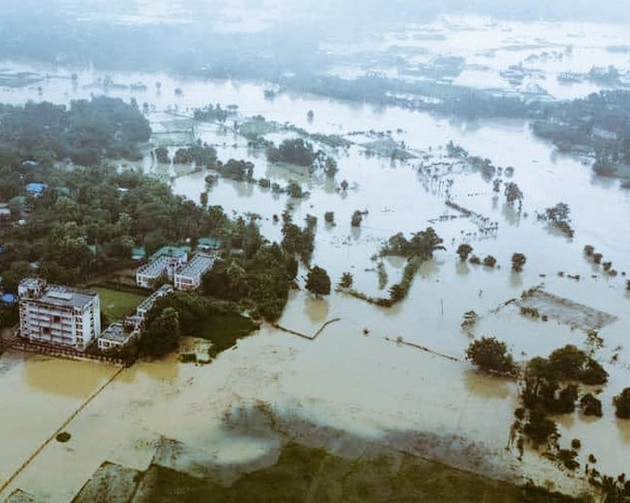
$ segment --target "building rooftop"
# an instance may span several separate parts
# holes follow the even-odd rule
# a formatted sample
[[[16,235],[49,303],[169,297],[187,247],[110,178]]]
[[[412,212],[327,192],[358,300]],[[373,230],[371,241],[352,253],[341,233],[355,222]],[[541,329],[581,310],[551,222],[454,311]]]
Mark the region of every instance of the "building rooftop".
[[[145,265],[138,269],[137,274],[145,275],[149,277],[157,278],[164,273],[168,265],[168,257],[162,256],[154,260],[153,260]]]
[[[30,298],[35,301],[59,307],[82,308],[98,297],[98,293],[86,290],[66,286],[56,285],[47,285],[45,281],[39,278],[31,278],[24,278],[20,283],[18,290],[21,298]]]
[[[177,274],[179,276],[189,276],[195,277],[201,274],[210,268],[214,263],[215,257],[205,254],[199,253],[194,256],[192,260],[181,269]]]
[[[132,250],[131,255],[133,260],[138,260],[143,259],[146,255],[146,253],[144,247],[133,247]]]
[[[198,248],[203,249],[219,249],[221,245],[221,241],[219,239],[211,237],[203,237],[198,239]]]
[[[137,313],[142,311],[147,312],[153,307],[153,305],[158,299],[167,295],[173,291],[173,286],[166,284],[161,286],[158,290],[154,291],[150,296],[145,299],[139,304],[137,308]]]
[[[133,334],[133,330],[130,331],[125,328],[123,324],[119,322],[116,322],[109,325],[100,335],[99,339],[103,339],[118,343],[125,343]]]
[[[48,185],[44,183],[36,182],[31,182],[26,185],[26,192],[29,194],[35,195],[39,195],[41,194],[47,189]]]
[[[166,246],[161,248],[157,251],[151,256],[151,261],[161,257],[173,257],[175,258],[186,257],[190,251],[190,247],[186,246],[176,247],[178,246]]]
[[[98,294],[90,291],[63,286],[55,285],[49,285],[44,292],[44,294],[39,300],[48,304],[63,307],[83,308],[88,304],[93,301]]]

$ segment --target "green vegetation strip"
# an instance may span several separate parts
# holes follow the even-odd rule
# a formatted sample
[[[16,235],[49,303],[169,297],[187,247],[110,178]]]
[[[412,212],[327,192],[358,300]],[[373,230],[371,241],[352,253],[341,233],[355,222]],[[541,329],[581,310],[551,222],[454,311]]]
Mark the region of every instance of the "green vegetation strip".
[[[135,492],[133,502],[152,502],[167,503],[185,501],[215,501],[230,502],[253,501],[285,502],[320,501],[379,502],[387,501],[466,502],[506,503],[527,502],[568,502],[581,501],[530,485],[521,487],[449,467],[439,463],[400,453],[392,453],[361,459],[345,458],[317,449],[291,443],[283,448],[276,465],[243,475],[227,488],[213,479],[200,479],[162,466],[152,465],[144,472]],[[106,486],[101,492],[104,497],[107,493]]]

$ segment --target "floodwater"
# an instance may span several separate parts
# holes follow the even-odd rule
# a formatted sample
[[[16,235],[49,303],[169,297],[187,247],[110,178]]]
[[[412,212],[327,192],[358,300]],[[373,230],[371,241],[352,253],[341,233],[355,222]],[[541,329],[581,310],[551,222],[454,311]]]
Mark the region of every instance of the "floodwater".
[[[557,155],[550,146],[533,137],[526,123],[516,121],[458,122],[397,109],[345,103],[320,97],[287,93],[266,101],[263,83],[177,79],[163,75],[112,73],[112,81],[126,85],[144,81],[148,90],[108,89],[109,94],[148,103],[150,120],[168,130],[188,127],[187,119],[165,114],[214,103],[238,105],[239,120],[258,114],[314,132],[345,135],[357,131],[388,132],[420,157],[406,162],[366,156],[360,144],[372,141],[364,135],[345,136],[357,144],[335,154],[340,170],[334,181],[269,165],[263,156],[248,150],[243,139],[210,124],[196,127],[198,137],[217,146],[220,159],[245,158],[255,163],[255,178],[266,177],[282,185],[295,178],[311,193],[299,202],[254,185],[221,179],[209,191],[210,204],[221,204],[228,213],[258,213],[263,234],[271,240],[281,240],[280,225],[272,220],[291,202],[296,223],[311,213],[319,218],[313,262],[327,269],[335,283],[344,271],[353,272],[356,290],[383,297],[403,272],[404,262],[393,258],[382,259],[389,281],[379,290],[376,256],[385,240],[396,232],[412,233],[433,225],[447,249],[422,266],[405,301],[387,310],[338,293],[317,300],[302,292],[293,292],[279,324],[312,336],[326,321],[338,318],[312,342],[266,327],[205,367],[178,363],[175,358],[137,364],[108,385],[65,429],[73,436],[68,443],[51,442],[1,494],[2,498],[18,487],[50,501],[68,501],[104,460],[146,470],[164,437],[198,449],[191,466],[202,461],[246,465],[275,451],[279,438],[229,429],[240,412],[263,404],[285,427],[288,435],[333,449],[339,446],[334,439],[317,439],[304,424],[330,428],[366,439],[393,443],[391,432],[419,433],[432,440],[404,447],[464,468],[514,480],[552,481],[565,491],[580,491],[581,483],[529,451],[519,463],[514,453],[505,450],[514,408],[518,406],[515,383],[478,374],[462,357],[470,340],[460,326],[464,312],[474,310],[480,315],[474,333],[504,339],[519,362],[569,343],[586,348],[586,332],[561,320],[540,321],[523,318],[515,306],[503,303],[520,296],[522,291],[543,284],[545,291],[617,317],[598,331],[605,345],[594,353],[612,375],[601,394],[605,417],[591,421],[578,413],[558,418],[563,448],[574,438],[581,439],[580,462],[595,454],[599,471],[613,475],[630,470],[630,421],[615,420],[611,397],[630,385],[630,349],[625,341],[630,323],[630,295],[624,291],[626,271],[630,276],[630,235],[625,231],[630,210],[630,191],[620,189],[618,181],[596,179],[581,161]],[[0,475],[4,481],[95,391],[118,369],[109,365],[8,354],[0,358],[0,398],[2,402]],[[499,166],[514,166],[513,178],[525,194],[522,211],[509,206],[478,173],[461,166],[434,169],[429,176],[417,168],[444,161],[444,145],[450,140]],[[67,70],[27,67],[51,75],[38,86],[0,91],[0,101],[14,103],[43,99],[60,103],[99,92],[93,84],[106,76],[94,70],[81,71],[74,85]],[[536,213],[561,201],[570,205],[575,238],[558,236],[536,220]],[[482,236],[473,222],[445,206],[445,180],[452,180],[452,201],[499,223],[497,234]],[[176,176],[172,181],[173,190],[198,202],[206,172]],[[494,269],[460,262],[454,251],[462,240],[470,243],[481,258],[491,253],[500,265]],[[583,245],[592,243],[621,274],[610,278],[583,257]],[[528,256],[523,273],[510,272],[510,256],[517,251]],[[174,166],[153,166],[148,155],[141,164],[146,171],[176,175]],[[355,210],[368,211],[359,230],[350,228],[350,217]],[[325,211],[335,211],[336,226],[327,226],[322,219]],[[351,184],[347,192],[336,190],[342,178]],[[590,37],[586,25],[569,30]],[[313,122],[307,120],[307,111],[314,110]],[[545,37],[557,36],[548,27]],[[445,356],[424,351],[418,345]]]

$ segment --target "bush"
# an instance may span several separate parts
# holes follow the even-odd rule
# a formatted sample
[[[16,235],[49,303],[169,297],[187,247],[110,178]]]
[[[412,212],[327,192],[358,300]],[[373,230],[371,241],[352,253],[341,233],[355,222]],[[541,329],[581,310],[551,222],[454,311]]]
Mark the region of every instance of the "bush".
[[[484,266],[489,267],[494,267],[496,264],[496,258],[491,255],[487,255],[483,260],[483,262]]]
[[[483,338],[472,342],[466,350],[466,357],[482,370],[490,372],[494,372],[502,374],[509,374],[513,372],[515,367],[512,356],[508,351],[505,343],[494,338],[481,337]]]
[[[613,398],[613,403],[616,409],[616,417],[624,419],[630,419],[630,388],[625,388],[621,393]]]
[[[588,393],[580,399],[580,406],[585,416],[589,416],[602,417],[602,405],[600,400],[596,398],[593,394]]]
[[[545,417],[544,413],[537,411],[532,411],[530,414],[529,420],[525,425],[523,430],[526,436],[533,442],[535,446],[539,446],[547,441],[551,435],[557,435],[557,426],[553,421]]]

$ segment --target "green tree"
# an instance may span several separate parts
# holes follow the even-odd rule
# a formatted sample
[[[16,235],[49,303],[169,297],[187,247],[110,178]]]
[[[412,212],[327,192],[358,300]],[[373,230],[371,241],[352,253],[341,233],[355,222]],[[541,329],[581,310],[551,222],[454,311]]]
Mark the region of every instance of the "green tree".
[[[496,264],[496,258],[491,255],[487,255],[483,260],[483,262],[484,266],[493,268]]]
[[[166,307],[158,314],[153,316],[149,315],[146,325],[142,332],[140,346],[141,354],[156,357],[162,356],[172,351],[178,347],[178,343],[180,332],[179,313],[174,307]]]
[[[331,288],[331,281],[329,275],[324,269],[314,265],[310,270],[307,276],[306,289],[318,297],[321,295],[329,295]]]
[[[463,243],[459,245],[456,253],[458,254],[461,260],[462,261],[466,261],[470,253],[472,252],[473,248],[472,246],[466,243]]]
[[[602,417],[602,405],[600,400],[595,397],[592,393],[586,393],[580,400],[580,406],[585,416],[591,416]]]
[[[512,355],[508,351],[506,344],[493,337],[482,337],[481,339],[473,341],[466,350],[466,357],[482,370],[489,372],[493,372],[503,374],[509,374],[513,372],[515,368]]]
[[[505,185],[504,193],[508,204],[513,204],[517,200],[522,201],[523,197],[523,193],[515,182],[510,182]]]
[[[342,288],[351,288],[353,283],[353,275],[349,272],[344,272],[338,285]]]
[[[556,436],[558,435],[556,423],[545,417],[544,413],[536,410],[530,412],[529,420],[524,426],[523,431],[527,437],[531,440],[533,444],[537,447],[544,443],[548,442],[552,436]]]
[[[517,252],[512,255],[512,270],[516,272],[518,272],[522,271],[522,269],[527,260],[525,255]]]
[[[168,150],[165,146],[160,146],[155,149],[155,155],[158,162],[164,164],[168,164],[170,160],[169,157]]]
[[[624,389],[621,393],[613,398],[613,403],[616,409],[615,415],[619,418],[626,419],[630,419],[630,387]]]

